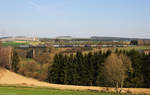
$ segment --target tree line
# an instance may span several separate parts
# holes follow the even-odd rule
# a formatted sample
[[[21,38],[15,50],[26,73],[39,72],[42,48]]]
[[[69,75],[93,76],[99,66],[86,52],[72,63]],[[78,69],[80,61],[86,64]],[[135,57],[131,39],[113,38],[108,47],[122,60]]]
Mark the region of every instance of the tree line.
[[[95,53],[90,52],[87,54],[81,54],[83,53],[78,51],[76,54],[66,55],[64,55],[60,53],[55,55],[53,63],[49,68],[48,73],[48,81],[51,83],[63,84],[76,85],[95,86],[114,86],[114,84],[116,88],[116,84],[117,82],[117,86],[132,87],[137,87],[135,88],[142,87],[149,88],[150,86],[150,81],[149,83],[150,77],[150,55],[145,55],[142,53],[137,52],[139,51],[133,50],[128,51],[122,50],[116,50],[115,53],[111,53],[111,51],[107,51],[106,53],[99,52],[95,52]]]
[[[82,85],[95,85],[102,84],[98,81],[99,79],[99,77],[98,77],[101,71],[100,67],[101,68],[102,67],[104,60],[111,52],[109,50],[107,53],[103,54],[101,52],[95,53],[94,54],[90,53],[84,55],[80,52],[77,52],[75,56],[72,53],[70,56],[59,54],[57,54],[55,55],[53,64],[49,68],[48,78],[49,82],[53,83],[62,84]],[[101,64],[96,64],[99,63]]]

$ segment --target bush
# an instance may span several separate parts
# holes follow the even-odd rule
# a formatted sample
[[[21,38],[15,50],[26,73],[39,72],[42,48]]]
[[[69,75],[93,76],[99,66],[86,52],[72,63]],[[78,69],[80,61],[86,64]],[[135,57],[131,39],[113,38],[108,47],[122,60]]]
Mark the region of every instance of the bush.
[[[39,65],[36,61],[29,59],[31,60],[27,59],[29,60],[23,60],[19,62],[18,67],[18,71],[17,72],[25,76],[36,78],[40,77],[39,76],[40,67],[40,63]]]
[[[46,81],[47,81],[48,75],[48,70],[49,64],[44,64],[42,65],[41,66],[40,71],[39,80]]]
[[[48,70],[49,64],[40,64],[35,61],[31,59],[26,59],[28,60],[23,60],[19,62],[18,67],[18,72],[17,70],[18,73],[28,77],[30,77],[34,78],[44,81],[48,80],[47,79],[48,74],[47,76],[48,73]]]

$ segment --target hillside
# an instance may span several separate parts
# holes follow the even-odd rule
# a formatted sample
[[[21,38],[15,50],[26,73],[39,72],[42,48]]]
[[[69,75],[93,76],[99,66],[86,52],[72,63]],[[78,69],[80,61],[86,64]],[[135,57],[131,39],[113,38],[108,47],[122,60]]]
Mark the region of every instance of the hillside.
[[[91,39],[93,40],[106,41],[125,41],[138,40],[150,40],[150,39],[138,38],[134,38],[120,37],[113,37],[99,36],[92,36]]]
[[[28,86],[32,86],[47,87],[59,89],[66,90],[80,90],[84,91],[88,90],[93,91],[103,91],[112,92],[116,91],[112,88],[110,88],[106,90],[106,88],[105,87],[101,87],[85,86],[81,86],[65,85],[52,84],[44,82],[43,82],[30,78],[25,77],[15,73],[2,68],[0,68],[0,84],[3,85],[13,85]],[[124,88],[123,91],[124,92],[136,93],[141,94],[145,94],[150,95],[150,89],[140,88],[133,88],[127,89],[129,88]]]

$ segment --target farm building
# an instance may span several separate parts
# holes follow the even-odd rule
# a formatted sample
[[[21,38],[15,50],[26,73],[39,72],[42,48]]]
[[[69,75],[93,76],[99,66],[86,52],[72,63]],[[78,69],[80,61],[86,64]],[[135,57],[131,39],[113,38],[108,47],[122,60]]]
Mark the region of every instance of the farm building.
[[[150,40],[138,40],[138,45],[143,46],[143,45],[148,46],[150,45]]]
[[[146,55],[149,55],[150,53],[150,49],[144,49],[146,50],[141,50],[138,52],[143,53]]]
[[[147,55],[149,55],[150,53],[150,49],[148,50],[144,50],[144,54]]]

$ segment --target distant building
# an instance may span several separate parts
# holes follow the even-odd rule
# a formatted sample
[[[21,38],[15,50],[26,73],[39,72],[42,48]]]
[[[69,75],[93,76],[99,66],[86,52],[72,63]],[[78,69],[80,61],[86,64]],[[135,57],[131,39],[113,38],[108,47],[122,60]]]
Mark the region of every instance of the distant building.
[[[33,37],[33,41],[39,41],[39,38],[35,37]]]
[[[148,50],[144,50],[144,54],[147,55],[149,55],[150,53],[150,49]]]
[[[150,40],[136,40],[138,41],[138,45],[142,46],[143,45],[147,46],[150,45]]]
[[[150,49],[144,49],[146,50],[141,50],[138,52],[143,53],[146,55],[149,55],[150,53]]]

